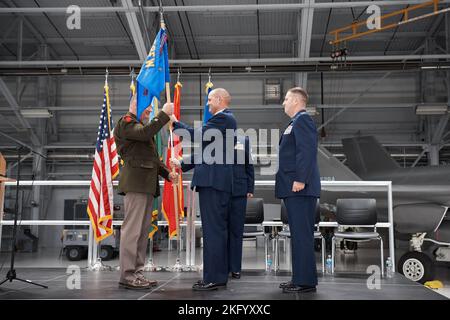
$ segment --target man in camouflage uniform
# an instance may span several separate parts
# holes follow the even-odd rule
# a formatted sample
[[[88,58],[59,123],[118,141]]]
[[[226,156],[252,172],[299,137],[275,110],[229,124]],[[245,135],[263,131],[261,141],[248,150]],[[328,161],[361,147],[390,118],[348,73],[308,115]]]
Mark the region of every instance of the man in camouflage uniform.
[[[119,194],[125,195],[124,200],[125,216],[121,230],[120,253],[120,277],[119,286],[129,289],[147,289],[156,285],[156,281],[147,279],[143,273],[146,255],[146,251],[151,222],[151,216],[153,200],[160,195],[158,175],[168,180],[176,181],[176,173],[171,173],[167,167],[160,161],[157,151],[154,136],[170,121],[169,116],[173,114],[173,104],[167,102],[158,114],[148,123],[149,117],[152,110],[151,106],[144,110],[139,120],[136,115],[136,95],[130,103],[129,112],[119,120],[114,130],[114,136],[118,152],[124,162],[120,173]]]

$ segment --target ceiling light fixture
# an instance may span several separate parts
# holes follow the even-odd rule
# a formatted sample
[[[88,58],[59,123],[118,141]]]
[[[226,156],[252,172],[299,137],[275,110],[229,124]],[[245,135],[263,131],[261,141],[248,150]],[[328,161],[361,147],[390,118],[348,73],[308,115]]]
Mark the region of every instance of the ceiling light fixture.
[[[448,106],[444,104],[421,104],[416,106],[416,115],[442,115],[448,113]]]
[[[28,118],[49,118],[53,117],[53,114],[47,109],[34,109],[29,108],[31,109],[21,109],[20,111],[23,117]]]

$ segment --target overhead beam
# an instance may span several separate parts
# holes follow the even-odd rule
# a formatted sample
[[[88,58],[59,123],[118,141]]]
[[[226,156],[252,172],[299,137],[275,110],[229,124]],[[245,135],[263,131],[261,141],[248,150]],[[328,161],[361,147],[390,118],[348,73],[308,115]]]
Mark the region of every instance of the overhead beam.
[[[415,167],[417,164],[425,154],[427,152],[427,148],[424,148],[423,150],[417,157],[411,166],[411,167]]]
[[[22,16],[19,20],[17,34],[17,61],[22,61],[23,55],[23,28],[24,22],[23,24],[23,20]]]
[[[305,59],[310,57],[310,51],[312,35],[312,31],[314,12],[313,8],[309,7],[301,12],[301,19],[299,22],[300,30],[298,30],[298,35],[300,36],[299,43],[299,48],[298,57],[301,59]],[[311,6],[315,3],[314,0],[304,0],[304,3]]]
[[[16,100],[5,83],[1,77],[0,79],[0,92],[2,92],[7,101],[23,128],[27,130],[29,132],[31,140],[34,146],[35,145],[39,145],[40,143],[38,138],[28,121],[24,118],[20,112],[20,107]]]
[[[435,145],[436,144],[440,144],[442,140],[442,138],[445,132],[450,116],[450,114],[447,113],[446,115],[442,116],[439,120],[439,122],[435,128],[431,142],[431,144]]]
[[[0,118],[4,119],[5,123],[6,123],[11,126],[11,127],[17,131],[21,130],[13,124],[7,119],[5,115],[0,113]],[[6,111],[10,111],[10,109],[5,108],[4,110]]]
[[[297,33],[298,37],[297,41],[298,45],[298,58],[302,60],[306,59],[310,57],[310,53],[312,29],[314,12],[314,8],[308,7],[307,9],[301,10],[297,17]],[[307,83],[308,73],[305,72],[295,73],[295,85],[302,87],[306,89],[307,87]],[[310,6],[314,4],[314,0],[304,0],[304,4],[306,4]]]
[[[175,75],[178,68],[182,68],[183,76],[192,75],[206,74],[210,71],[215,75],[226,75],[233,74],[246,77],[261,77],[262,74],[266,77],[273,77],[283,75],[289,76],[297,72],[322,73],[354,73],[354,74],[371,72],[375,75],[381,72],[393,71],[406,74],[420,71],[423,68],[428,68],[434,70],[439,70],[450,69],[450,62],[431,62],[425,63],[421,61],[412,61],[408,62],[397,61],[393,62],[347,62],[347,65],[337,70],[331,71],[335,65],[331,63],[288,64],[242,65],[230,65],[226,66],[216,65],[204,65],[200,66],[184,65],[173,65],[170,72]],[[129,77],[130,67],[134,67],[137,73],[140,70],[138,66],[119,66],[104,65],[106,66],[82,67],[43,66],[30,68],[18,67],[0,68],[0,77],[11,77],[24,76],[28,77],[51,76],[61,76],[75,78],[86,76],[104,76],[105,67],[107,67],[111,76],[120,77]]]
[[[394,71],[401,73],[408,73],[420,71],[421,69],[429,71],[437,70],[444,71],[450,69],[450,61],[444,61],[428,62],[419,60],[407,61],[384,61],[350,62],[336,70],[332,69],[336,66],[331,62],[291,63],[276,63],[252,64],[246,63],[222,65],[222,63],[214,64],[210,62],[198,65],[188,64],[171,64],[171,73],[176,74],[177,68],[182,68],[183,75],[196,75],[208,73],[209,70],[216,75],[223,75],[234,74],[249,77],[261,76],[262,73],[267,76],[284,75],[291,75],[297,72],[304,72],[317,73],[322,72],[353,73],[370,72],[377,75],[379,72]],[[0,62],[0,76],[5,77],[9,77],[26,76],[30,77],[47,76],[65,76],[70,77],[93,76],[104,75],[105,66],[109,69],[110,75],[122,77],[129,77],[130,67],[134,67],[138,73],[141,63],[123,64],[115,65],[105,61],[105,64],[99,64],[88,66],[77,66],[47,65],[28,67],[20,65],[10,65],[7,67],[2,67]]]
[[[147,56],[147,51],[145,45],[144,39],[139,25],[137,17],[136,12],[133,11],[134,7],[131,0],[121,0],[123,7],[129,10],[125,12],[128,24],[129,25],[133,40],[136,49],[140,59],[142,62]]]
[[[172,66],[176,65],[193,66],[201,66],[205,65],[212,66],[258,65],[277,64],[284,65],[304,63],[332,62],[331,57],[311,57],[307,58],[277,58],[245,59],[201,59],[197,60],[183,59],[168,60]],[[53,66],[64,67],[89,67],[120,66],[128,67],[129,66],[141,66],[142,60],[52,60],[45,61],[24,61],[20,62],[20,66],[25,67],[49,67]],[[423,60],[450,59],[450,54],[429,54],[419,55],[414,54],[410,55],[368,56],[357,56],[347,57],[348,62],[393,61],[398,61]],[[0,61],[0,67],[18,67],[18,61]]]
[[[59,87],[59,82],[55,79],[50,79],[49,81],[50,83],[49,88],[50,86],[50,91],[51,93],[49,99],[49,105],[54,106],[56,105],[58,89]],[[52,130],[51,136],[53,141],[59,141],[59,135],[58,116],[58,112],[53,112],[53,116],[50,120],[50,122]]]
[[[257,43],[257,38],[253,35],[234,35],[230,36],[226,35],[205,35],[203,36],[196,36],[195,40],[198,43],[203,42],[225,44],[240,44]],[[66,38],[67,42],[74,44],[80,44],[90,46],[108,46],[129,45],[129,38],[121,37],[109,37],[95,38],[82,37],[78,38]],[[268,35],[260,35],[260,41],[295,41],[298,37],[294,34],[272,34]],[[370,36],[372,37],[355,39],[354,42],[362,41],[366,41],[370,42],[388,40],[393,35],[390,33],[380,33]],[[425,38],[429,33],[420,31],[421,32],[398,32],[396,38],[398,39]],[[60,38],[46,38],[47,44],[64,44],[64,40]],[[23,44],[34,44],[39,43],[36,38],[23,38]],[[4,38],[0,42],[7,44],[14,44],[18,41],[16,38]],[[175,36],[170,39],[175,42],[185,42],[185,37]],[[316,34],[311,36],[311,40],[321,40],[324,35]],[[445,32],[442,31],[436,34],[445,37]]]
[[[370,5],[377,5],[382,7],[411,5],[416,4],[422,4],[424,0],[393,0],[389,1],[367,1],[345,2],[335,2],[315,3],[311,5],[304,3],[267,4],[222,5],[209,5],[187,6],[164,6],[164,13],[175,12],[182,12],[235,11],[288,11],[294,11],[307,8],[322,9],[346,9],[351,8],[366,7]],[[67,7],[43,7],[39,8],[33,7],[23,7],[21,8],[0,8],[0,14],[20,13],[23,14],[39,14],[43,13],[56,14],[66,14]],[[81,7],[81,13],[101,13],[124,12],[133,12],[137,13],[140,9],[137,7],[130,8],[120,7]],[[142,8],[147,12],[159,12],[159,6],[147,7]],[[450,3],[450,0],[442,0],[441,3]]]
[[[33,25],[29,19],[22,14],[17,15],[19,18],[23,19],[24,26],[28,27],[27,28],[32,34],[39,42],[41,44],[48,45],[46,41],[42,35],[37,30],[37,28]],[[49,46],[50,52],[51,55],[55,58],[59,58],[59,56],[53,48]],[[16,9],[20,9],[22,8],[14,7],[11,7],[7,8],[0,8],[0,10],[5,9],[12,9],[12,10]]]
[[[444,15],[439,15],[434,21],[432,25],[425,35],[422,39],[422,45],[426,50],[426,44],[429,39],[434,37],[436,34],[443,20],[447,15],[448,14],[442,14]],[[445,37],[445,32],[444,35]]]
[[[6,44],[7,43],[11,43],[7,40],[11,40],[15,41],[12,43],[14,43],[18,40],[16,39],[7,39],[7,38],[12,31],[13,31],[16,26],[16,24],[18,20],[18,18],[15,18],[11,23],[9,26],[3,33],[2,39],[0,39],[0,45]]]
[[[13,137],[8,134],[4,133],[5,132],[0,131],[0,136],[2,136],[16,143],[17,145],[15,146],[11,146],[11,148],[16,148],[17,146],[18,145],[22,146],[30,150],[33,150],[33,148],[27,144]]]
[[[24,24],[27,28],[40,43],[40,44],[48,46],[50,55],[55,58],[57,59],[59,58],[59,54],[48,44],[44,38],[37,30],[34,26],[28,19],[29,18],[24,17]]]
[[[431,27],[428,31],[425,37],[426,38],[434,36],[438,29],[444,19],[445,15],[443,14],[438,16],[437,16],[434,21]]]
[[[11,176],[12,170],[19,165],[19,162],[15,161],[17,162],[15,162],[9,166],[7,172],[7,176]],[[25,155],[22,155],[20,161],[20,163],[24,162],[24,161],[33,156],[33,154],[34,153],[30,152]],[[17,159],[17,156],[13,156],[10,158]],[[7,158],[9,158],[8,156]]]

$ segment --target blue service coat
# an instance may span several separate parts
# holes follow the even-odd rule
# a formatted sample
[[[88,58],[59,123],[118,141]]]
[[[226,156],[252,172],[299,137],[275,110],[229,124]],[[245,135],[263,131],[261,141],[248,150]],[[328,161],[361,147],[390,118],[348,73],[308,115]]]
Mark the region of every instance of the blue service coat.
[[[233,167],[233,190],[232,195],[233,197],[240,196],[246,196],[248,192],[254,194],[254,184],[255,180],[254,175],[254,169],[253,162],[251,154],[250,142],[248,136],[239,136],[236,138],[236,142],[234,150],[234,159],[235,163]]]
[[[209,119],[207,123],[198,129],[194,129],[180,122],[176,122],[174,125],[175,132],[181,128],[189,131],[191,141],[197,135],[203,137],[214,132],[213,129],[219,130],[223,145],[223,149],[218,151],[223,151],[223,157],[217,161],[212,162],[207,160],[214,160],[204,156],[206,149],[214,142],[206,139],[202,139],[201,151],[202,161],[197,164],[187,164],[183,163],[182,170],[185,171],[195,168],[191,187],[195,187],[199,194],[199,198],[203,232],[203,281],[207,283],[227,283],[229,270],[228,237],[228,223],[230,219],[230,205],[233,186],[233,171],[234,131],[236,128],[236,120],[230,111],[226,109],[218,113]],[[231,152],[231,160],[229,164],[225,163],[227,151]],[[227,133],[230,139],[231,147],[227,147]],[[192,159],[199,155],[194,153]],[[216,154],[211,152],[211,156],[216,156]]]
[[[233,190],[230,205],[230,217],[228,223],[228,271],[233,272],[241,272],[242,266],[242,244],[247,204],[247,193],[254,193],[254,168],[251,153],[249,138],[245,136],[237,136],[234,151],[233,182]]]
[[[203,137],[211,129],[219,130],[222,135],[223,141],[223,156],[221,163],[208,163],[208,158],[202,159],[201,163],[197,164],[191,162],[191,164],[182,164],[182,172],[195,168],[191,186],[194,187],[210,187],[217,190],[231,193],[233,186],[233,167],[232,163],[226,163],[226,135],[228,130],[228,134],[237,127],[236,121],[231,111],[227,109],[225,109],[209,119],[207,123],[200,128],[195,129],[181,122],[175,122],[174,125],[175,134],[177,129],[186,129],[190,134],[191,142],[194,138],[195,134],[195,130],[201,130],[201,136]],[[214,141],[203,141],[206,139],[202,139],[202,154],[207,146]],[[213,152],[211,156],[216,156]],[[192,159],[199,155],[195,155]]]
[[[279,150],[279,167],[276,175],[275,194],[276,198],[283,198],[299,196],[309,196],[320,197],[321,184],[317,161],[317,130],[313,119],[308,115],[306,111],[299,111],[292,119],[288,126],[284,131],[280,139]],[[293,181],[301,182],[305,184],[305,188],[298,192],[292,192]]]

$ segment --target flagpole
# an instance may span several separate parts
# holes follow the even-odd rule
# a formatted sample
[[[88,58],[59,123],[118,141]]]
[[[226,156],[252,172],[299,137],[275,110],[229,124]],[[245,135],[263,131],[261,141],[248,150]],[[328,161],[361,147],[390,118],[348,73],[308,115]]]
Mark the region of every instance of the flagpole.
[[[96,242],[96,247],[93,252],[95,257],[95,260],[91,268],[92,271],[112,271],[112,267],[107,265],[102,264],[101,253],[101,241],[97,241],[99,242]],[[106,93],[106,97],[107,101],[106,103],[107,109],[108,123],[110,123],[109,99],[108,86],[108,81],[109,71],[107,67],[105,73],[105,78],[104,89]]]
[[[174,271],[179,271],[182,269],[180,264],[181,250],[181,239],[180,232],[181,234],[180,226],[178,204],[178,194],[177,185],[173,182],[172,182],[174,205],[175,216],[177,235],[177,258],[174,267],[173,266]],[[170,137],[171,156],[171,160],[175,160],[174,153],[174,148],[173,131],[172,124],[169,125]],[[165,84],[166,102],[171,104],[170,83],[166,82]],[[160,0],[160,23],[161,29],[166,29],[165,26],[163,14],[162,3]],[[175,167],[172,168],[172,173],[176,173]]]
[[[178,193],[177,184],[174,183],[176,182],[172,182],[172,186],[174,195],[174,206],[177,235],[177,256],[176,265],[179,265],[180,261],[181,253],[181,234],[179,217],[178,198]],[[173,131],[171,127],[170,128],[171,159],[174,160],[175,158],[174,154],[175,152],[173,140]],[[171,172],[175,173],[176,171],[175,167],[173,167]]]
[[[157,269],[153,261],[153,234],[149,239],[149,241],[148,258],[146,265],[144,267],[144,271],[151,272],[157,271]]]

